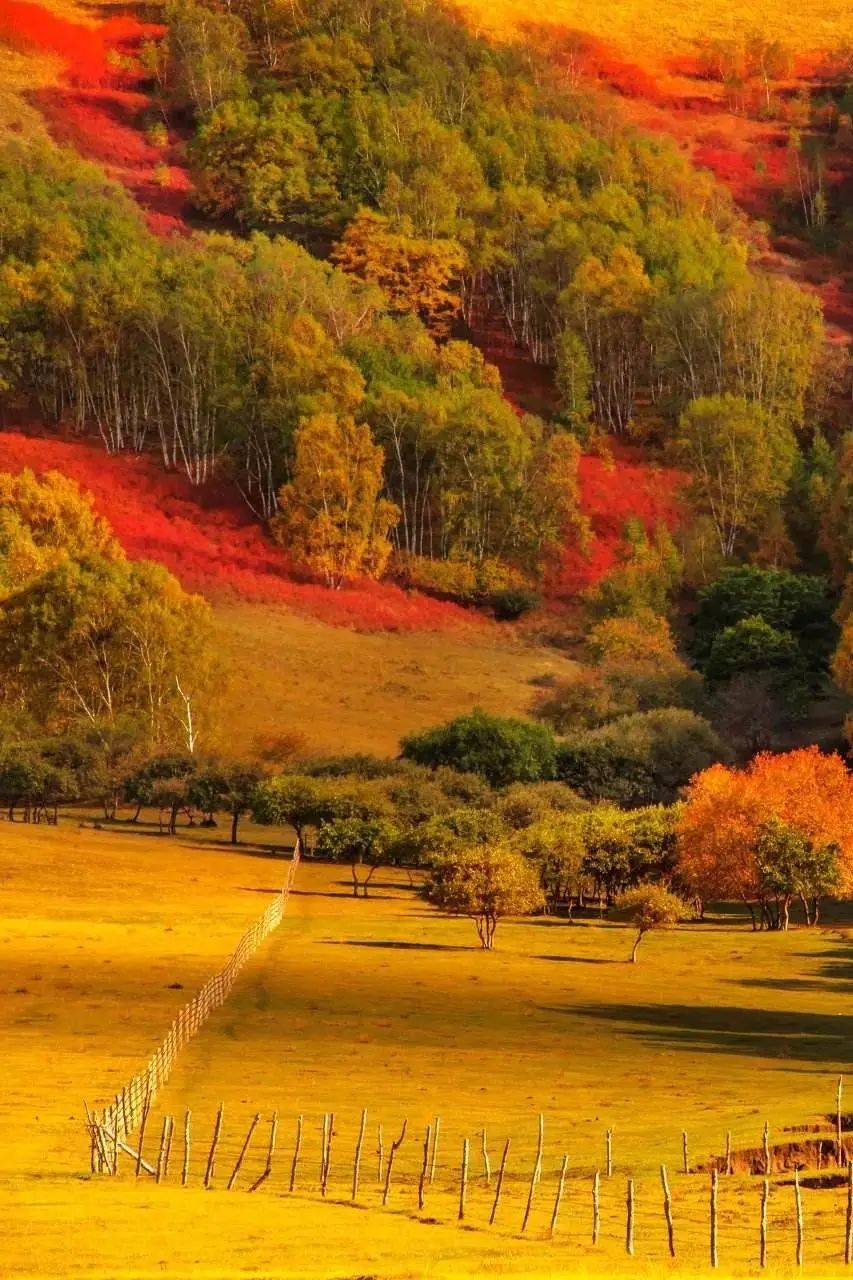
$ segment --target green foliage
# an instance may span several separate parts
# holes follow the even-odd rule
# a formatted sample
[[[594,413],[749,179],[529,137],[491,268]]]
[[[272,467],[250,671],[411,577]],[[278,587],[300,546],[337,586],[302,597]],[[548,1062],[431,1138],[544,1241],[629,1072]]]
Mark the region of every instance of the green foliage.
[[[793,709],[801,706],[809,693],[809,680],[802,653],[793,634],[776,630],[760,617],[746,617],[716,634],[704,666],[706,677],[711,685],[719,685],[747,673],[769,673],[773,678],[774,687]]]
[[[381,863],[389,860],[389,855],[399,835],[397,827],[386,818],[379,816],[364,818],[356,816],[350,816],[323,822],[319,830],[315,852],[318,857],[350,863],[352,871],[353,893],[357,898],[360,887],[364,898],[368,898],[368,887],[374,872]],[[369,870],[365,879],[359,879],[358,868],[367,863]]]
[[[672,800],[692,775],[725,756],[723,745],[706,719],[687,709],[668,708],[623,716],[599,728],[575,734],[561,741],[557,749],[556,775],[582,796],[631,803],[652,803]]]
[[[820,577],[752,566],[728,568],[713,582],[699,592],[693,622],[693,651],[703,671],[712,660],[712,654],[722,633],[748,620],[760,620],[776,633],[793,640],[803,667],[816,674],[825,672],[829,658],[837,642],[838,629],[833,617],[835,602],[826,580]]]
[[[477,773],[494,787],[506,786],[514,782],[538,782],[553,778],[555,763],[555,742],[550,730],[535,724],[515,719],[493,716],[476,709],[471,714],[409,736],[400,744],[403,756],[416,762],[434,768],[442,765],[465,772]]]
[[[497,925],[506,915],[525,915],[540,909],[544,901],[536,871],[525,858],[507,845],[489,844],[463,851],[439,861],[432,869],[426,885],[426,892],[431,901],[444,910],[473,918],[482,949],[492,949]]]
[[[650,537],[641,519],[627,521],[616,565],[596,586],[586,593],[586,602],[590,613],[595,619],[644,617],[649,614],[663,616],[667,613],[670,597],[680,580],[682,568],[681,557],[669,531],[664,525],[657,525]]]
[[[821,898],[836,891],[840,882],[839,851],[835,845],[817,845],[795,828],[777,819],[772,819],[761,826],[756,843],[756,857],[763,893],[775,899],[777,904],[776,926],[784,929],[788,928],[790,905],[794,896],[802,899],[808,923]]]

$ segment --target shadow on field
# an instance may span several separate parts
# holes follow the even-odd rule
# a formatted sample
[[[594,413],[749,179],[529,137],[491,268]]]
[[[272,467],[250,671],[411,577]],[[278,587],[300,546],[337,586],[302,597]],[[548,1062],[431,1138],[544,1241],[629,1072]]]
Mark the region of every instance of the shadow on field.
[[[628,1035],[674,1048],[740,1054],[766,1058],[783,1058],[796,1061],[825,1063],[834,1060],[848,1060],[853,1016],[734,1007],[698,1007],[690,1005],[616,1004],[587,1004],[575,1006],[547,1006],[547,1012],[594,1018],[606,1022],[625,1024]]]
[[[591,957],[560,955],[539,955],[532,958],[547,961],[551,961],[561,963],[568,963],[598,965],[607,965],[624,963],[624,961],[615,958],[599,957]]]
[[[753,988],[784,991],[816,991],[839,994],[848,994],[847,990],[853,981],[853,949],[838,950],[825,953],[821,958],[821,963],[816,977],[802,978],[794,976],[778,978],[751,978],[731,979],[732,984]],[[813,960],[815,955],[808,953],[802,953],[802,960]]]
[[[388,940],[361,940],[329,939],[324,941],[324,945],[349,946],[384,949],[393,949],[427,951],[470,951],[474,948],[457,945],[419,942]]]

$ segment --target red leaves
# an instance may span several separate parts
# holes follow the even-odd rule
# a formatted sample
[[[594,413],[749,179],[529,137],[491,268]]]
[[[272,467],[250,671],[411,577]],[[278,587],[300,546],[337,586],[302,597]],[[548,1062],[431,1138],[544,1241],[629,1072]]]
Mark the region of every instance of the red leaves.
[[[548,586],[549,593],[560,596],[575,595],[599,581],[613,567],[626,523],[631,518],[639,518],[650,532],[660,522],[672,530],[679,523],[679,491],[686,483],[686,475],[674,469],[655,467],[637,460],[640,455],[623,449],[611,466],[600,457],[587,455],[580,459],[579,474],[582,512],[590,518],[593,536],[588,556],[575,545],[567,546]]]
[[[214,485],[198,492],[181,476],[163,471],[157,459],[142,455],[106,455],[98,444],[24,435],[16,432],[0,432],[0,470],[16,472],[27,466],[37,473],[58,469],[93,494],[96,510],[109,520],[118,540],[132,559],[154,559],[175,574],[184,586],[216,599],[230,598],[261,603],[283,604],[333,625],[368,631],[443,630],[475,622],[477,616],[457,606],[380,583],[364,583],[334,591],[296,578],[285,553],[274,545],[234,494]]]
[[[87,26],[64,19],[40,5],[17,0],[0,0],[0,40],[24,51],[31,49],[60,56],[64,59],[69,83],[80,86],[97,86],[113,82],[117,76],[110,56],[111,52],[126,52],[145,35],[159,32],[162,28],[142,24],[130,16],[112,18],[97,26]]]

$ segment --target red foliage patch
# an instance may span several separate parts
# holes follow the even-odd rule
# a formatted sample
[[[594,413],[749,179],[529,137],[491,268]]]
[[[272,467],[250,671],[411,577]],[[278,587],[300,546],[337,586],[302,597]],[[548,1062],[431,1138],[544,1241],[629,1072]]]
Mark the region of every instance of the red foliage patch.
[[[336,592],[297,578],[285,553],[270,541],[236,495],[216,485],[197,491],[181,476],[164,472],[156,459],[143,455],[107,455],[94,443],[0,431],[0,469],[15,472],[27,467],[38,473],[53,469],[63,472],[92,494],[96,508],[110,523],[129,558],[155,560],[174,573],[186,588],[198,591],[213,599],[230,599],[286,605],[329,624],[361,630],[409,631],[444,630],[482,621],[463,608],[387,584],[364,582]]]
[[[626,523],[631,518],[640,519],[650,533],[661,522],[674,531],[681,519],[680,494],[687,480],[686,475],[678,470],[652,466],[641,461],[639,452],[623,447],[611,465],[598,456],[586,455],[581,459],[579,471],[581,508],[590,520],[593,536],[589,552],[585,555],[577,545],[567,545],[548,585],[548,593],[558,598],[575,596],[601,579],[613,568]]]

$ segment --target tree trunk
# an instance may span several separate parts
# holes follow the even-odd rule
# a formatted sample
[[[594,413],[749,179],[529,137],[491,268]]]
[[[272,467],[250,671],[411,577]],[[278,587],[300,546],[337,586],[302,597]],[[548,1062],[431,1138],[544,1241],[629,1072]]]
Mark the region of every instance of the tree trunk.
[[[231,830],[230,841],[232,845],[238,845],[238,826],[240,814],[238,810],[234,810],[232,810],[231,821]]]
[[[638,933],[633,945],[630,960],[631,963],[637,963],[637,957],[638,949],[643,937],[643,932],[641,929]]]

